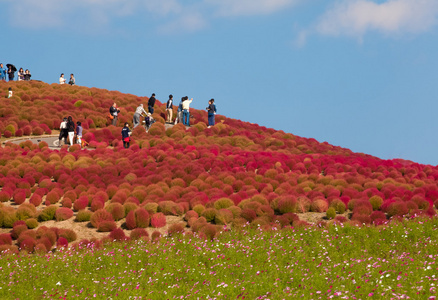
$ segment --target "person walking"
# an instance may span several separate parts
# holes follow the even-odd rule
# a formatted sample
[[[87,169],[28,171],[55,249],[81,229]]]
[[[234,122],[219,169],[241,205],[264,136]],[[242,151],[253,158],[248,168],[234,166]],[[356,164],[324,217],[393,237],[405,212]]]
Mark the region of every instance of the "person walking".
[[[153,114],[154,112],[154,107],[156,99],[155,98],[155,93],[153,93],[149,99],[148,102],[148,109],[150,114]]]
[[[0,63],[0,80],[2,81],[6,81],[6,76],[7,70],[4,68],[3,63]]]
[[[72,86],[75,85],[75,81],[74,74],[70,74],[70,78],[68,84]]]
[[[83,129],[81,125],[81,123],[79,120],[77,123],[76,130],[77,140],[77,144],[82,145],[82,141],[81,138],[82,140]]]
[[[59,84],[65,84],[66,80],[64,77],[64,73],[61,73],[59,80]]]
[[[112,115],[112,124],[113,126],[117,126],[118,114],[120,113],[120,109],[118,109],[116,103],[114,102],[112,106],[111,106],[109,110],[110,114],[110,118]]]
[[[10,81],[14,81],[15,73],[16,69],[12,69],[12,67],[13,66],[9,65],[7,73],[8,73],[9,82]]]
[[[64,116],[63,120],[60,125],[59,143],[58,144],[60,148],[61,146],[61,141],[64,137],[64,144],[66,144],[67,134],[68,136],[67,129],[67,118],[65,117]]]
[[[12,98],[13,94],[12,88],[10,86],[8,89],[8,98]]]
[[[173,95],[169,95],[169,100],[168,100],[166,105],[167,115],[167,123],[171,124],[172,123],[173,109]]]
[[[184,99],[183,103],[182,101],[183,119],[183,124],[187,126],[190,126],[190,117],[189,108],[190,104],[193,100],[193,98],[192,97],[189,101],[188,96],[185,96]]]
[[[30,71],[27,69],[26,70],[24,74],[24,80],[26,81],[30,81],[31,75]]]
[[[217,113],[216,107],[214,103],[214,99],[212,97],[212,99],[208,101],[209,105],[206,109],[208,112],[208,128],[215,125],[215,117],[216,111]]]
[[[123,144],[124,148],[129,148],[130,146],[130,140],[131,130],[129,128],[129,124],[126,122],[121,132],[122,136]]]
[[[75,130],[75,125],[73,121],[71,116],[69,116],[67,120],[67,126],[68,136],[70,144],[71,145],[73,145],[73,141]]]
[[[144,104],[140,104],[137,108],[133,116],[133,128],[136,128],[140,123],[140,116],[143,114],[147,115],[148,113],[144,110],[143,105]]]

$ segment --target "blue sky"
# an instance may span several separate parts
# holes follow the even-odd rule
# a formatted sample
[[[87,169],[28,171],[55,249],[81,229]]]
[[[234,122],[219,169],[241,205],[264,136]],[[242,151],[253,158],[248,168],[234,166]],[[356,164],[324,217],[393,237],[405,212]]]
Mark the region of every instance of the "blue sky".
[[[171,92],[177,99],[186,95],[194,98],[193,108],[204,109],[209,98],[215,98],[220,114],[333,144],[386,159],[401,158],[425,164],[438,165],[438,140],[436,115],[438,108],[438,1],[432,0],[170,0],[81,0],[70,1],[50,0],[0,0],[0,8],[3,17],[1,62],[29,69],[33,78],[50,83],[57,82],[61,72],[67,74],[74,73],[79,85],[116,90],[141,96],[150,96],[154,91],[163,103]]]

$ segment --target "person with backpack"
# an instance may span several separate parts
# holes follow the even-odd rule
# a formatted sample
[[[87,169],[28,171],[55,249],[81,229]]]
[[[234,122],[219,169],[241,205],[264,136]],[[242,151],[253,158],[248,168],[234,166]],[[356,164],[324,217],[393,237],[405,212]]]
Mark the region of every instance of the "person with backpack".
[[[129,128],[129,124],[126,122],[121,132],[122,136],[122,139],[124,148],[129,148],[130,146],[130,140],[131,130]]]
[[[64,137],[64,144],[66,144],[67,134],[68,136],[67,127],[67,119],[68,118],[64,117],[62,122],[60,124],[60,131],[59,138],[59,142],[58,144],[60,148],[61,146],[61,141]]]
[[[75,123],[73,121],[71,116],[69,116],[67,120],[67,128],[68,136],[70,144],[71,145],[73,145],[73,141],[75,132]]]
[[[167,115],[167,120],[166,122],[170,124],[172,123],[173,109],[173,95],[169,95],[169,100],[168,100],[166,105]]]
[[[136,128],[140,123],[140,117],[142,114],[147,115],[148,113],[144,110],[143,105],[144,104],[140,104],[137,108],[133,116],[133,128]]]
[[[83,129],[81,125],[81,123],[79,120],[77,123],[76,130],[77,140],[77,144],[82,145],[82,141],[81,138],[82,140]]]
[[[120,109],[118,109],[116,104],[115,101],[111,107],[110,107],[109,111],[110,119],[112,120],[112,124],[113,126],[117,126],[118,114],[120,113]]]
[[[214,99],[212,97],[212,99],[208,101],[209,105],[206,109],[208,112],[208,128],[215,125],[215,117],[216,111],[217,113],[216,107],[214,103]]]
[[[178,122],[181,123],[182,123],[182,102],[184,101],[184,97],[182,97],[180,102],[178,106],[177,112],[177,116],[175,120],[174,124],[175,126]]]

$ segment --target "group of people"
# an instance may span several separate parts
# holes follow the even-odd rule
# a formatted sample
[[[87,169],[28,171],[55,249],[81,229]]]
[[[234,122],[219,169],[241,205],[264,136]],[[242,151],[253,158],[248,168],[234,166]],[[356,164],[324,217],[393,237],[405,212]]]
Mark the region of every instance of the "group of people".
[[[66,82],[66,78],[64,77],[64,73],[61,73],[59,80],[59,84],[65,84]],[[74,74],[70,74],[70,78],[68,84],[73,85],[75,85],[75,79]]]
[[[10,64],[7,64],[7,68],[8,69],[4,68],[3,63],[0,63],[0,80],[5,81],[6,81],[7,78],[9,81],[14,81],[15,77],[15,72],[17,71],[14,65]],[[18,81],[29,81],[31,77],[30,71],[27,68],[24,72],[23,68],[20,68],[17,74],[18,76]]]
[[[59,142],[59,146],[61,146],[61,140],[64,139],[64,144],[67,144],[67,138],[68,138],[70,146],[74,144],[74,140],[75,134],[76,132],[76,143],[82,145],[82,135],[83,129],[81,125],[81,122],[78,121],[75,127],[75,123],[70,115],[67,119],[66,116],[61,123],[60,126]]]

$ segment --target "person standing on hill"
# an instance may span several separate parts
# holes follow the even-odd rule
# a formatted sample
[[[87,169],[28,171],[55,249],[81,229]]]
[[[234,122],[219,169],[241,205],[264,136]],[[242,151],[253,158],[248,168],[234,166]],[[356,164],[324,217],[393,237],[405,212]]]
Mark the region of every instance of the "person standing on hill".
[[[68,84],[72,86],[75,85],[75,81],[74,74],[71,74],[70,77]]]
[[[167,123],[172,123],[173,109],[173,95],[169,95],[169,100],[168,100],[166,105],[167,115]]]
[[[59,143],[58,145],[61,146],[61,141],[64,137],[64,144],[66,144],[67,134],[68,136],[67,127],[67,118],[65,117],[64,116],[63,120],[60,125]]]
[[[140,123],[140,116],[143,114],[147,115],[148,113],[144,110],[143,105],[144,104],[140,104],[137,108],[133,116],[133,128],[136,128]]]
[[[27,69],[26,70],[24,74],[24,80],[26,81],[30,81],[31,75],[30,71]]]
[[[17,74],[18,76],[18,81],[24,81],[24,73],[25,75],[23,68],[20,68]]]
[[[129,128],[129,124],[126,122],[121,132],[122,136],[123,144],[124,148],[129,148],[130,144],[130,136],[131,130]]]
[[[12,98],[13,94],[12,88],[10,86],[8,89],[8,98]]]
[[[109,110],[110,114],[113,118],[112,120],[112,124],[113,126],[117,126],[118,114],[120,113],[120,109],[118,109],[116,103],[114,102],[112,106],[111,106]]]
[[[64,77],[64,73],[61,73],[59,80],[59,84],[65,84],[66,80]]]
[[[12,69],[12,66],[10,65],[7,72],[8,74],[9,81],[14,81],[15,73],[15,71],[13,71],[17,69]]]
[[[208,101],[209,105],[206,109],[208,112],[208,128],[215,125],[215,121],[216,107],[214,103],[214,99],[212,97],[212,99]]]
[[[82,145],[82,141],[81,138],[82,140],[83,129],[81,125],[81,122],[79,121],[78,120],[76,130],[77,140],[77,144]]]
[[[73,140],[75,132],[75,123],[73,121],[71,116],[69,116],[67,120],[67,126],[68,136],[70,144],[71,145],[73,145]]]
[[[189,110],[190,104],[193,100],[193,98],[192,97],[189,101],[188,98],[188,96],[185,96],[184,99],[183,103],[182,101],[183,117],[183,124],[187,126],[190,126],[190,115]]]
[[[0,80],[2,81],[6,81],[6,75],[7,71],[4,67],[2,63],[0,63]]]
[[[156,99],[155,98],[155,93],[153,93],[149,99],[148,102],[148,109],[150,114],[153,114],[154,112],[154,107]]]

